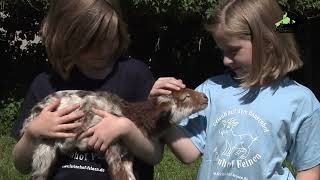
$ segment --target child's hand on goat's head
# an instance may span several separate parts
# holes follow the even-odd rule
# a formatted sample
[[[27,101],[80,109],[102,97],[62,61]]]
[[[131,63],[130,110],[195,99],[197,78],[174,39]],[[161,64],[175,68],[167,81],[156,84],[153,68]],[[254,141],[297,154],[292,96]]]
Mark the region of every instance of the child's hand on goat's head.
[[[110,144],[126,135],[129,132],[132,125],[134,126],[133,122],[128,119],[124,117],[119,117],[102,110],[98,109],[92,108],[93,113],[101,117],[102,119],[101,121],[81,134],[78,138],[78,139],[82,139],[86,137],[89,137],[88,142],[88,146],[93,149],[100,152],[105,153]]]
[[[74,104],[58,110],[56,110],[60,103],[60,100],[55,100],[57,101],[52,102],[44,108],[38,116],[32,121],[30,123],[27,128],[25,133],[30,137],[35,139],[40,138],[66,138],[73,137],[77,134],[69,132],[67,132],[73,129],[81,127],[81,123],[75,121],[83,117],[84,113],[80,111],[74,111],[81,106],[78,104]]]
[[[171,91],[174,90],[179,90],[186,87],[182,80],[174,78],[175,77],[161,77],[155,82],[150,92],[149,97],[161,95],[171,94]]]

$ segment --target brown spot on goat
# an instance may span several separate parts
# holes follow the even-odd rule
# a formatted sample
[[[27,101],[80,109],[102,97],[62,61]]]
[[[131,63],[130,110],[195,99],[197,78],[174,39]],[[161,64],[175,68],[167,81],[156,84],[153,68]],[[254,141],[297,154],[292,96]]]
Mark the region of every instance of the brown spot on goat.
[[[85,116],[78,121],[82,121],[82,127],[74,131],[79,134],[94,125],[101,121],[102,118],[92,113],[91,108],[94,107],[98,108],[118,116],[123,116],[133,121],[136,125],[146,137],[158,137],[163,131],[176,124],[186,117],[207,107],[207,97],[202,93],[186,88],[179,91],[175,91],[168,95],[163,95],[151,98],[146,101],[133,103],[128,102],[111,93],[105,92],[97,92],[74,90],[59,91],[48,96],[42,101],[37,104],[31,111],[30,115],[26,120],[22,132],[23,133],[29,122],[41,112],[43,108],[56,99],[61,99],[58,110],[72,104],[77,103],[81,104],[80,110],[84,112]],[[38,146],[33,154],[32,171],[32,177],[34,180],[47,179],[48,174],[56,158],[56,154],[58,150],[64,153],[78,148],[80,150],[87,150],[87,138],[79,140],[75,138],[67,138],[63,140],[55,141],[54,139],[40,140]],[[108,165],[108,170],[113,180],[135,180],[132,169],[132,157],[125,147],[122,146],[120,142],[108,147],[106,154],[106,161]]]

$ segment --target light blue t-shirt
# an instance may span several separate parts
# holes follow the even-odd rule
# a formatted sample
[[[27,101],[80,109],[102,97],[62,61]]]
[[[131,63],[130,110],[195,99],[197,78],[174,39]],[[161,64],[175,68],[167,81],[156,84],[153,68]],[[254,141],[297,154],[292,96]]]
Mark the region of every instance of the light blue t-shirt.
[[[181,123],[181,127],[185,133],[189,136],[195,145],[203,155],[203,159],[198,176],[199,180],[233,179],[256,180],[271,179],[275,180],[294,179],[288,168],[283,165],[284,160],[287,158],[298,171],[309,169],[320,164],[320,106],[319,102],[311,91],[307,88],[288,78],[284,79],[276,85],[262,89],[248,91],[241,87],[228,75],[224,74],[207,80],[196,89],[205,93],[209,99],[209,103],[206,109],[189,117]]]

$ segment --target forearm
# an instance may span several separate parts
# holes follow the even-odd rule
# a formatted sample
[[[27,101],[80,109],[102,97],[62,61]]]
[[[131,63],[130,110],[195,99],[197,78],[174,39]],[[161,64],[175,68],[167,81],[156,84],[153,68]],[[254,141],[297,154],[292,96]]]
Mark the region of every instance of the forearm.
[[[172,127],[174,128],[169,129],[167,133],[163,136],[163,141],[167,144],[178,159],[184,163],[188,164],[193,162],[200,157],[201,153],[200,152],[192,142],[190,138],[189,138],[184,134],[182,130],[176,127]]]
[[[13,162],[16,169],[20,172],[26,174],[30,172],[31,171],[31,167],[32,161],[33,152],[36,146],[35,145],[35,140],[34,140],[29,136],[26,134],[24,134],[14,147],[12,154],[13,158]]]
[[[126,145],[133,154],[140,159],[150,164],[154,165],[160,162],[162,158],[163,152],[163,145],[159,140],[155,138],[151,139],[147,137],[132,123],[131,125],[130,123],[130,130],[127,134],[127,135],[122,138],[121,137],[122,142]]]
[[[320,167],[319,165],[315,167],[307,170],[298,172],[297,175],[296,179],[299,180],[320,180]]]

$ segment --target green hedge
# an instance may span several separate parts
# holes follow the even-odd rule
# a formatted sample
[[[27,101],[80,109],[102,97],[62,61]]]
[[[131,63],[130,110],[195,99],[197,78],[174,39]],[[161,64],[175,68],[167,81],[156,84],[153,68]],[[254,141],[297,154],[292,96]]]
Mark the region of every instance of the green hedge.
[[[6,136],[10,134],[10,131],[19,109],[22,101],[22,99],[18,99],[11,97],[0,101],[0,136]]]

